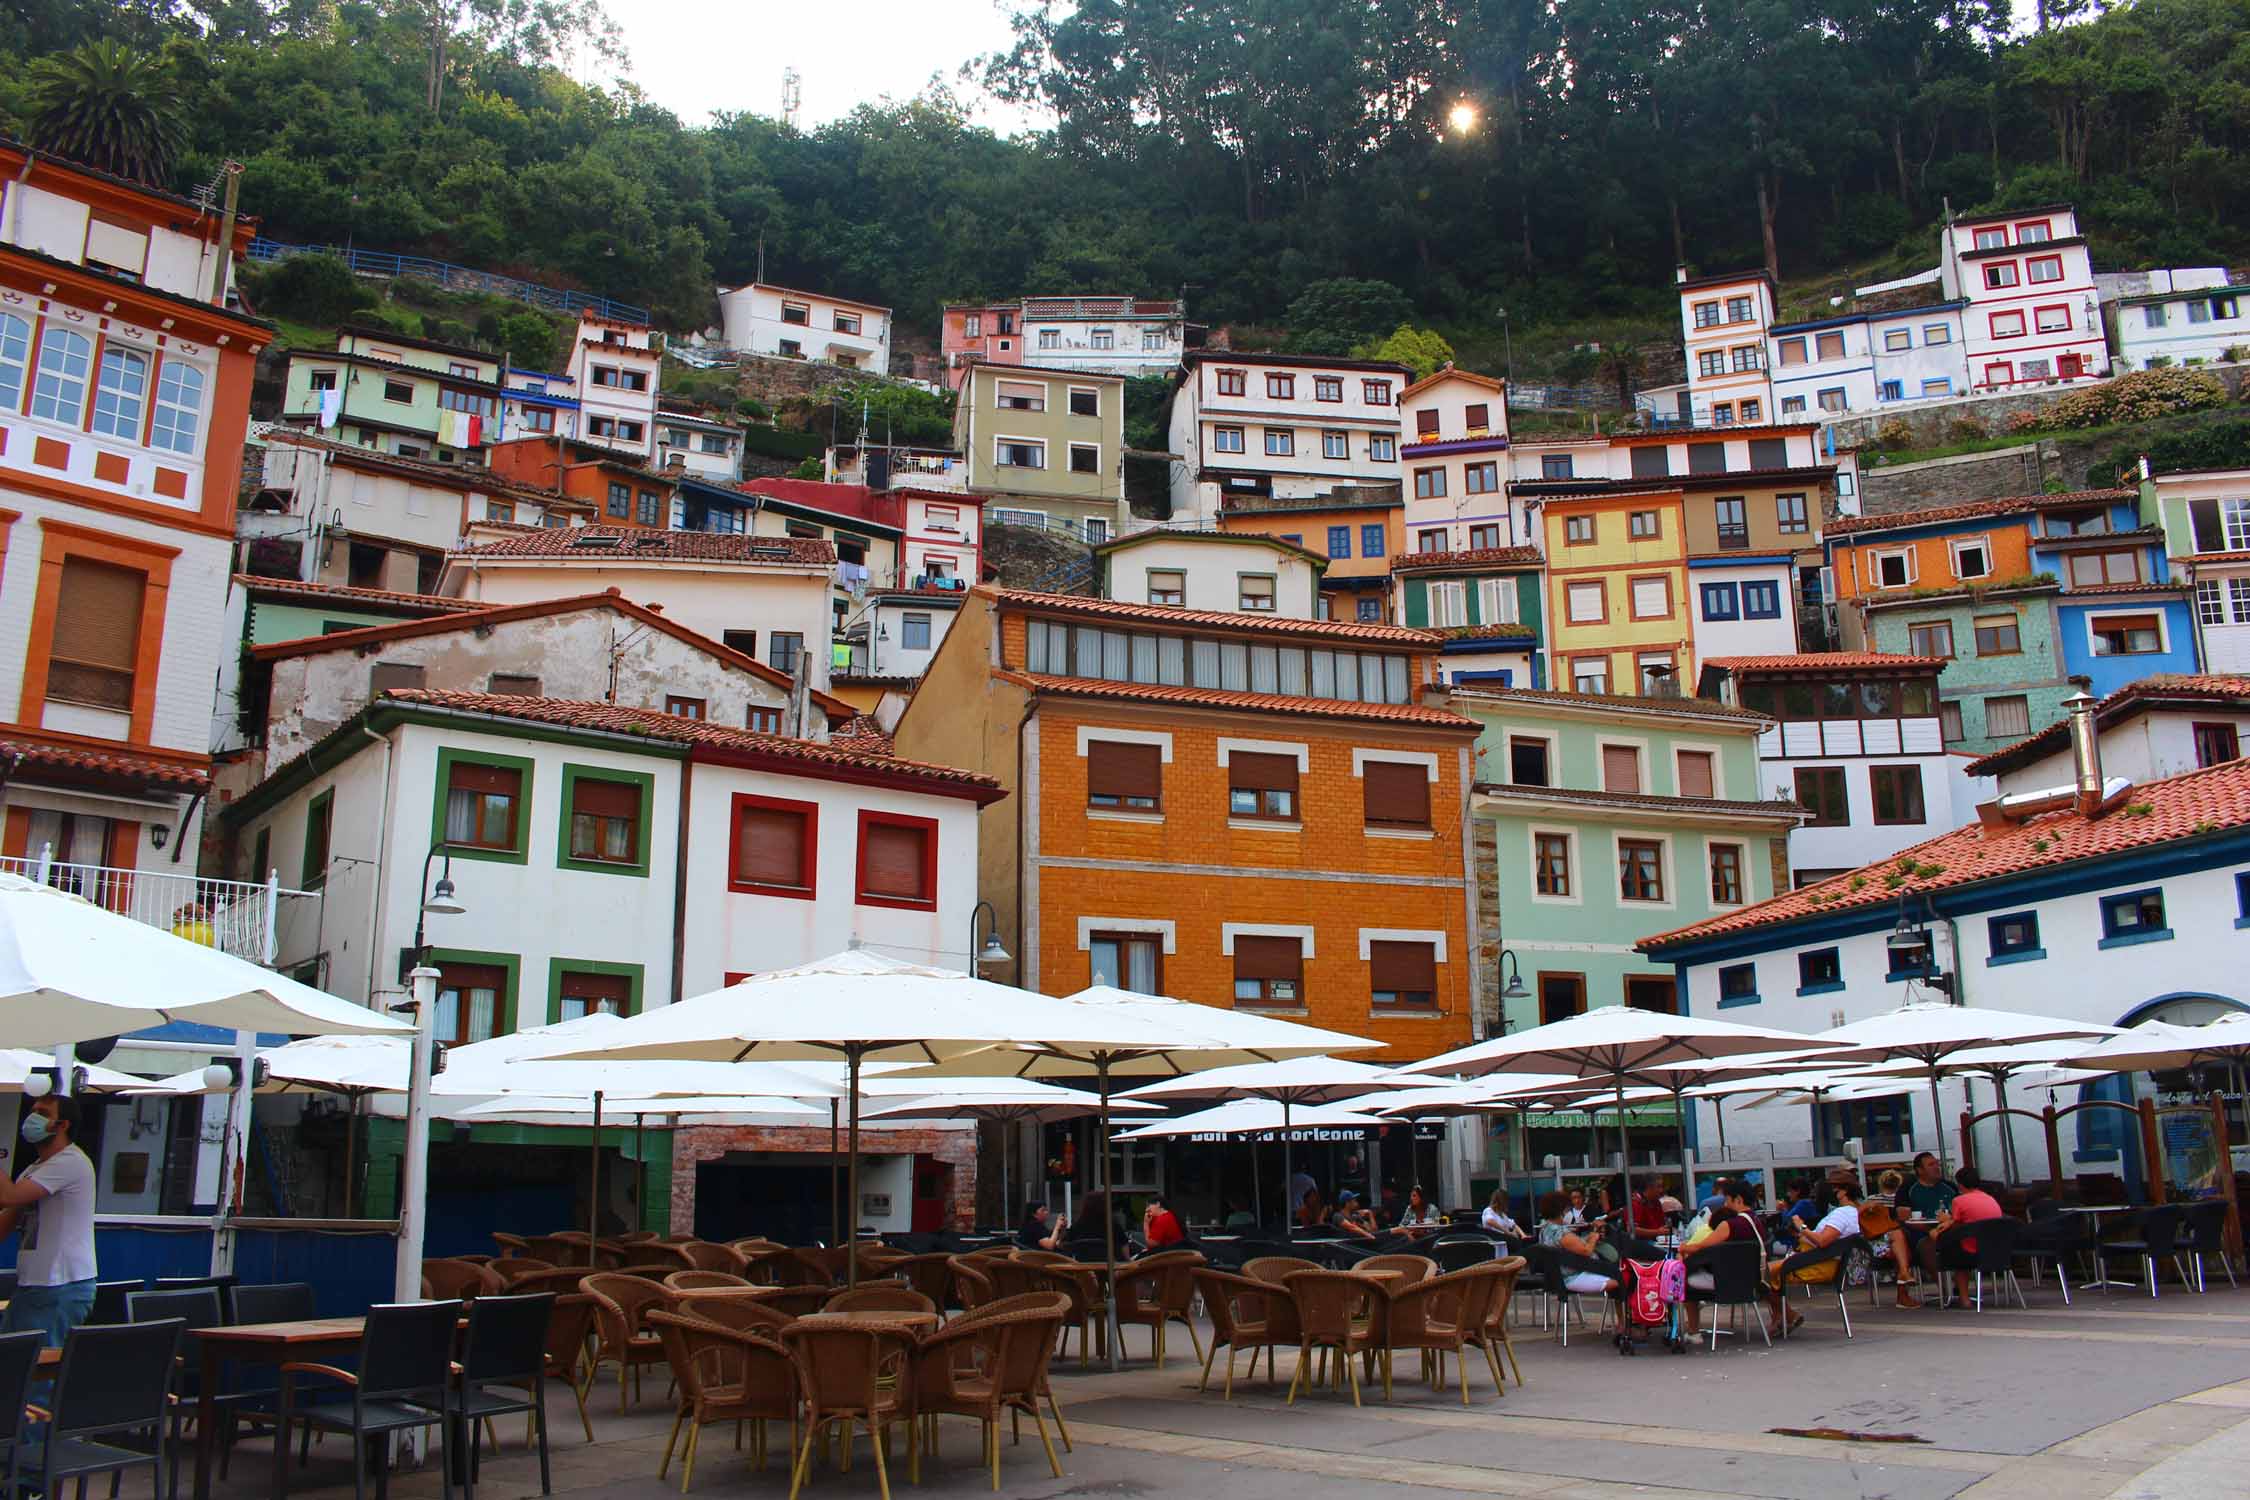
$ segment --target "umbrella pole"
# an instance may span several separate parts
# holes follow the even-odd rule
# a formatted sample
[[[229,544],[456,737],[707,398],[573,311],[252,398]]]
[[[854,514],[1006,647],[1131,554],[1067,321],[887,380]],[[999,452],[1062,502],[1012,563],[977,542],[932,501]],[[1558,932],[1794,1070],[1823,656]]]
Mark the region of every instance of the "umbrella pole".
[[[1721,1161],[1723,1166],[1728,1156],[1728,1150],[1724,1126],[1723,1097],[1714,1095],[1711,1099],[1714,1109],[1714,1118],[1718,1135]]]
[[[842,1201],[839,1182],[840,1160],[840,1101],[832,1098],[830,1102],[831,1114],[830,1158],[831,1164],[831,1245],[841,1241],[841,1223]]]
[[[355,1093],[347,1096],[346,1155],[344,1174],[344,1218],[353,1217],[356,1198],[355,1184],[359,1104],[361,1096]]]
[[[588,1265],[590,1269],[597,1268],[598,1228],[600,1177],[600,1133],[602,1126],[603,1091],[597,1089],[593,1094],[592,1150],[590,1172]]]
[[[1004,1115],[996,1119],[999,1129],[999,1152],[1000,1184],[1002,1203],[1000,1222],[1005,1223],[1010,1218],[1009,1197],[1009,1154],[1011,1130],[1010,1123]]]
[[[847,1255],[847,1287],[856,1287],[857,1271],[857,1219],[860,1135],[860,1081],[862,1049],[854,1047],[848,1052],[850,1096],[849,1111],[850,1157],[847,1169],[847,1202],[852,1210],[845,1223]]]
[[[1694,1154],[1690,1147],[1690,1133],[1685,1115],[1686,1105],[1683,1086],[1674,1088],[1675,1120],[1680,1132],[1682,1173],[1679,1196],[1684,1210],[1691,1207],[1700,1197],[1694,1181]]]
[[[1099,1182],[1102,1192],[1102,1223],[1108,1284],[1104,1299],[1108,1363],[1113,1374],[1121,1368],[1121,1333],[1117,1315],[1117,1299],[1114,1288],[1116,1255],[1114,1227],[1116,1217],[1112,1200],[1110,1161],[1110,1085],[1108,1056],[1104,1052],[1097,1060],[1100,1101],[1099,1134]]]
[[[1947,1137],[1940,1101],[1938,1065],[1934,1058],[1928,1062],[1928,1077],[1938,1155],[1942,1171],[1950,1172],[1950,1158],[1946,1149]]]
[[[1258,1226],[1262,1228],[1264,1224],[1262,1209],[1262,1185],[1260,1179],[1260,1167],[1257,1143],[1254,1134],[1249,1141],[1251,1162],[1250,1163],[1253,1186],[1253,1216]]]
[[[1997,1097],[1997,1113],[1995,1117],[2000,1129],[2000,1140],[2003,1169],[2010,1184],[2017,1181],[2016,1155],[2012,1137],[2012,1123],[2007,1113],[2006,1074],[2003,1068],[1992,1075]]]
[[[645,1198],[646,1182],[645,1158],[643,1148],[643,1130],[645,1115],[637,1111],[634,1117],[633,1151],[635,1168],[634,1195],[635,1212],[640,1222],[637,1227],[645,1231],[647,1214]]]
[[[1621,1070],[1614,1077],[1616,1107],[1619,1115],[1620,1159],[1623,1178],[1625,1203],[1622,1207],[1625,1226],[1629,1229],[1632,1221],[1630,1207],[1633,1196],[1632,1175],[1623,1091],[1624,1074]]]
[[[1294,1226],[1293,1219],[1297,1206],[1293,1183],[1293,1144],[1291,1140],[1291,1106],[1288,1098],[1285,1094],[1281,1099],[1283,1119],[1282,1143],[1284,1147],[1284,1173],[1285,1239],[1293,1239]]]

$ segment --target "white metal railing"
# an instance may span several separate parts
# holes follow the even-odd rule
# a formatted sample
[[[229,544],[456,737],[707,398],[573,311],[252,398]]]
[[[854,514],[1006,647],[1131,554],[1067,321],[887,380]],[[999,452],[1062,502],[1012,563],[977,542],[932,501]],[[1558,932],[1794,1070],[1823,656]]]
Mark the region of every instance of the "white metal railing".
[[[0,870],[73,892],[113,912],[214,947],[233,956],[270,967],[276,955],[277,919],[282,902],[317,898],[319,893],[279,887],[277,875],[262,883],[208,878],[192,874],[101,866],[56,860],[49,845],[34,856],[0,859]]]

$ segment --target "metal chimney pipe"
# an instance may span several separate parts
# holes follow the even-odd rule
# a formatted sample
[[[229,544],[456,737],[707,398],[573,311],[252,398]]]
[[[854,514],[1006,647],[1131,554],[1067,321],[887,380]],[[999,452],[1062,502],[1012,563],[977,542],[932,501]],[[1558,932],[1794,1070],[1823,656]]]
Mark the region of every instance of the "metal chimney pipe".
[[[2069,715],[2075,778],[2075,809],[2082,816],[2092,816],[2102,803],[2104,780],[2094,713],[2097,701],[2089,694],[2081,690],[2065,701],[2064,706]]]

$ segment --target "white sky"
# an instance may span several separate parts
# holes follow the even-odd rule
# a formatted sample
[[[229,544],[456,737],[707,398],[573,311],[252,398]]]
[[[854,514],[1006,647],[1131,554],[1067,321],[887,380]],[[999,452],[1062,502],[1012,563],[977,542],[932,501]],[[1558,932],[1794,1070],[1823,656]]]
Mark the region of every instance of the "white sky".
[[[652,99],[675,112],[690,126],[702,125],[715,110],[778,115],[784,67],[795,66],[802,78],[800,125],[808,130],[887,96],[903,101],[921,92],[935,71],[956,88],[978,122],[1005,133],[1021,126],[1018,112],[979,99],[955,81],[957,70],[975,56],[1004,49],[1013,38],[998,0],[736,0],[612,0],[608,8],[624,33],[635,80]]]

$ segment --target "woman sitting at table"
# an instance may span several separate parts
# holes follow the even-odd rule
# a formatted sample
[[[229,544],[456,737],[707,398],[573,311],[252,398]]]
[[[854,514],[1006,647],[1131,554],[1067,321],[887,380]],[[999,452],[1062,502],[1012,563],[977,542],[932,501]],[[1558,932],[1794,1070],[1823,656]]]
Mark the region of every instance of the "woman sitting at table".
[[[1882,1242],[1897,1271],[1896,1302],[1900,1308],[1914,1309],[1921,1305],[1911,1289],[1912,1276],[1905,1222],[1908,1210],[1903,1197],[1904,1175],[1896,1169],[1887,1169],[1877,1179],[1878,1191],[1860,1206],[1861,1233],[1872,1243]]]
[[[1537,1209],[1541,1222],[1536,1236],[1541,1246],[1588,1259],[1595,1259],[1602,1231],[1599,1226],[1583,1229],[1565,1224],[1564,1218],[1570,1206],[1569,1195],[1559,1191],[1550,1191],[1539,1198]],[[1563,1290],[1575,1294],[1606,1294],[1617,1290],[1618,1280],[1592,1271],[1574,1270],[1563,1273]]]
[[[1432,1232],[1442,1226],[1442,1217],[1428,1199],[1423,1186],[1416,1184],[1411,1188],[1405,1209],[1401,1213],[1397,1228],[1411,1239]]]
[[[1296,1215],[1296,1223],[1299,1228],[1307,1229],[1329,1227],[1331,1211],[1317,1186],[1307,1188],[1300,1202]]]
[[[1763,1240],[1756,1226],[1755,1215],[1759,1193],[1756,1185],[1730,1178],[1721,1180],[1715,1191],[1721,1203],[1710,1215],[1708,1231],[1683,1248],[1682,1255],[1688,1266],[1687,1285],[1691,1291],[1708,1292],[1714,1290],[1714,1272],[1698,1268],[1698,1259],[1720,1245],[1750,1243],[1760,1246],[1762,1263]]]
[[[1480,1216],[1480,1227],[1515,1240],[1529,1237],[1511,1215],[1506,1194],[1502,1190],[1495,1189]]]
[[[1768,1337],[1784,1333],[1783,1318],[1786,1312],[1788,1330],[1801,1325],[1803,1315],[1786,1309],[1783,1294],[1785,1280],[1823,1283],[1834,1280],[1841,1270],[1840,1262],[1832,1260],[1783,1275],[1790,1256],[1820,1250],[1862,1233],[1859,1215],[1860,1192],[1856,1182],[1845,1177],[1828,1184],[1835,1203],[1812,1228],[1806,1228],[1800,1216],[1792,1214],[1784,1227],[1795,1239],[1792,1247],[1778,1235],[1767,1267]]]

